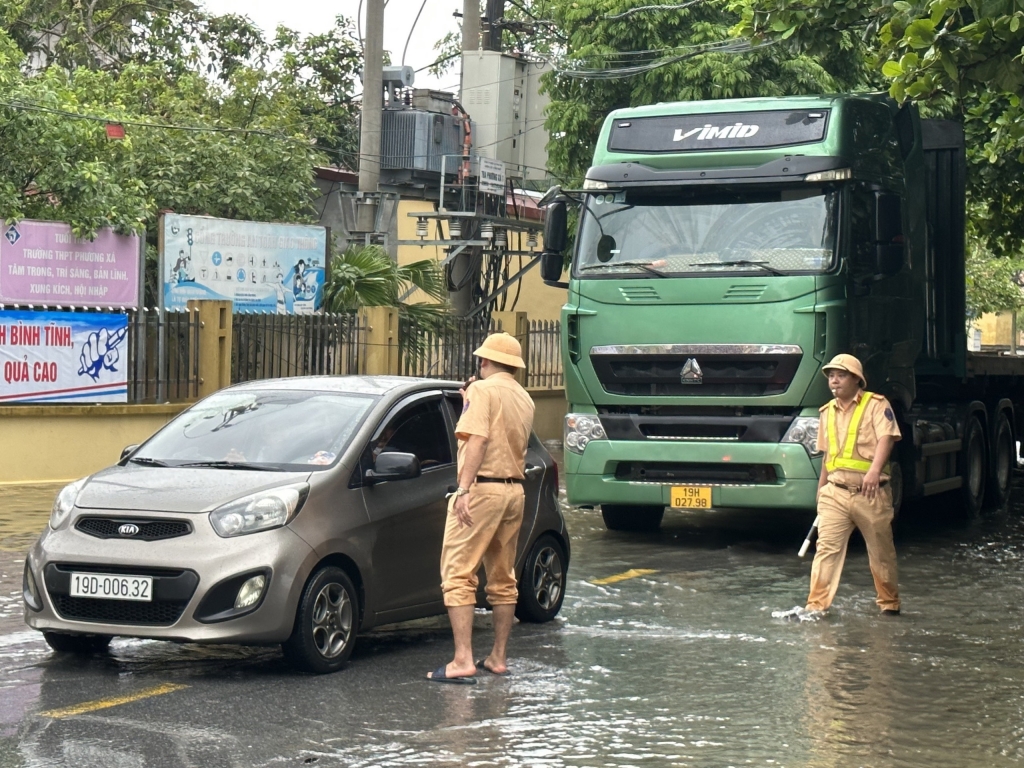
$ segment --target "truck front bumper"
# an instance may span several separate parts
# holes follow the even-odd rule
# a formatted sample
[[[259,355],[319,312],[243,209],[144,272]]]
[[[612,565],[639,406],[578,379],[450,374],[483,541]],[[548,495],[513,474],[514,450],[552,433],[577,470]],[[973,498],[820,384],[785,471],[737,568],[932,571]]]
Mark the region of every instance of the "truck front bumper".
[[[570,503],[577,505],[609,504],[670,506],[671,487],[681,485],[711,486],[713,507],[748,508],[815,509],[821,459],[812,460],[801,444],[761,443],[674,442],[593,440],[586,447],[582,455],[566,450],[564,456],[567,497]],[[775,481],[763,483],[717,483],[713,479],[669,482],[654,482],[626,479],[616,476],[617,469],[622,462],[678,465],[739,464],[769,465],[774,468]]]

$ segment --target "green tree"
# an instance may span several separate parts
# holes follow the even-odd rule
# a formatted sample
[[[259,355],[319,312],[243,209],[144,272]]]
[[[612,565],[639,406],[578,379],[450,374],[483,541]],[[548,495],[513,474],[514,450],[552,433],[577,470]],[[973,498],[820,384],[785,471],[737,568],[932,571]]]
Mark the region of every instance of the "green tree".
[[[1024,47],[1024,6],[1014,0],[927,0],[878,3],[873,0],[852,0],[840,3],[825,0],[734,0],[732,8],[743,17],[735,31],[753,40],[779,45],[792,54],[823,55],[841,40],[856,39],[870,67],[883,76],[891,95],[898,101],[912,100],[920,104],[926,114],[963,119],[968,143],[969,192],[972,203],[974,232],[983,240],[984,249],[998,256],[1020,254],[1024,243],[1024,116],[1020,96],[1024,81],[1021,52]]]

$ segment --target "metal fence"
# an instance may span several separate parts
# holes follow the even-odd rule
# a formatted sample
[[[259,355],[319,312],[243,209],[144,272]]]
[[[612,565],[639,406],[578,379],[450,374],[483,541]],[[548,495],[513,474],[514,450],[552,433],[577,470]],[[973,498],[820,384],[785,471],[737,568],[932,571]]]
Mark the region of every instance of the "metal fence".
[[[199,323],[198,312],[160,312],[155,309],[140,308],[128,311],[128,361],[127,365],[128,391],[127,398],[129,403],[181,402],[197,398],[199,385]],[[162,366],[161,357],[166,361]]]
[[[564,386],[564,375],[562,366],[560,336],[560,321],[530,320],[529,325],[529,337],[527,367],[527,386],[531,388],[555,388]]]
[[[305,315],[236,314],[232,318],[232,352],[231,381],[235,383],[253,380],[306,375],[336,375],[359,373],[361,351],[365,342],[365,328],[361,326],[356,313]]]
[[[442,326],[435,328],[424,328],[406,318],[401,318],[399,322],[399,370],[402,375],[459,380],[465,380],[476,372],[475,362],[472,354],[488,334],[498,330],[498,324],[486,317],[452,318]]]

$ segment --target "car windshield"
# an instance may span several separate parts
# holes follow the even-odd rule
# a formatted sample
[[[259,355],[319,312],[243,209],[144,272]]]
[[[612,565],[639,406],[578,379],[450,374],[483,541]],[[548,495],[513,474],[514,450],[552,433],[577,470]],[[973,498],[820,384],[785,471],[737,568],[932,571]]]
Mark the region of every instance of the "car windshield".
[[[705,187],[665,192],[637,191],[588,194],[581,222],[575,273],[578,278],[607,277],[641,277],[732,273],[785,274],[819,273],[832,267],[835,249],[838,193],[815,187],[788,187],[784,189],[711,189]]]
[[[324,469],[336,462],[377,398],[363,395],[301,390],[230,390],[212,395],[181,414],[146,443],[129,461],[136,464],[289,471]]]

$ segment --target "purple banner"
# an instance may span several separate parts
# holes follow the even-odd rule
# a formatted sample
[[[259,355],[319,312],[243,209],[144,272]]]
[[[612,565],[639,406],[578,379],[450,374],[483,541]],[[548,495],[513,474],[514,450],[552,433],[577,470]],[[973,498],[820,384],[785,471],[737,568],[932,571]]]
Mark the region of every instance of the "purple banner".
[[[75,239],[68,224],[26,220],[9,226],[0,219],[0,304],[58,305],[88,307],[115,307],[136,308],[139,302],[140,237],[120,235],[107,228],[100,230],[93,241]]]

